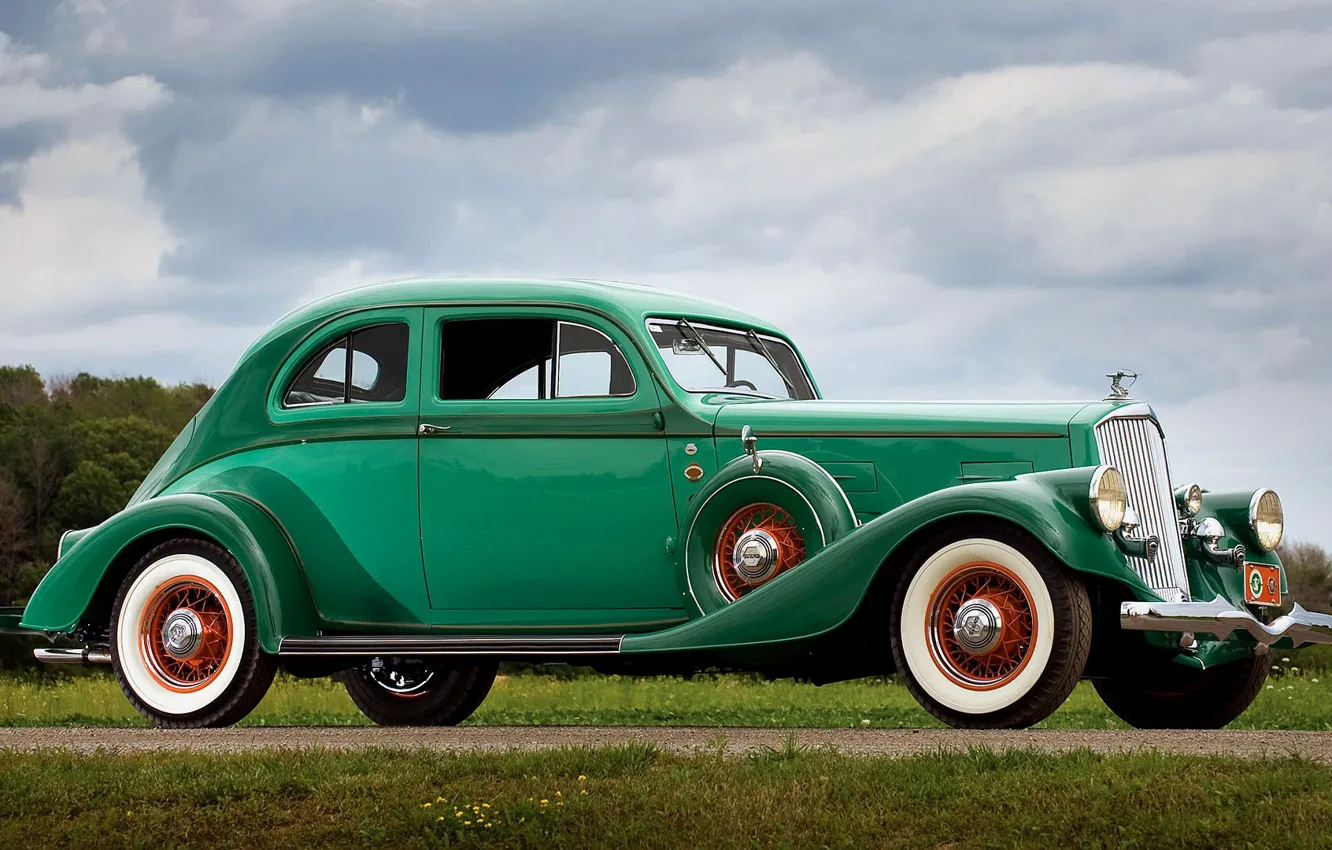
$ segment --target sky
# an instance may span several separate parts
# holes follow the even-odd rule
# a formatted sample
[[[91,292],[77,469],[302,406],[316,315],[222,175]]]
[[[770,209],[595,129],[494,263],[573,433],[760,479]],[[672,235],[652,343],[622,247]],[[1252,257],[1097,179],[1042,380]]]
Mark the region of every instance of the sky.
[[[1215,489],[1273,486],[1285,499],[1289,538],[1332,543],[1332,0],[900,0],[674,0],[671,4],[598,0],[3,0],[0,4],[0,363],[30,363],[47,375],[90,372],[218,383],[261,329],[301,302],[359,284],[412,275],[577,276],[633,280],[732,301],[783,326],[802,347],[827,395],[840,398],[1101,398],[1116,367],[1141,372],[1135,395],[1154,404],[1169,438],[1174,477]]]

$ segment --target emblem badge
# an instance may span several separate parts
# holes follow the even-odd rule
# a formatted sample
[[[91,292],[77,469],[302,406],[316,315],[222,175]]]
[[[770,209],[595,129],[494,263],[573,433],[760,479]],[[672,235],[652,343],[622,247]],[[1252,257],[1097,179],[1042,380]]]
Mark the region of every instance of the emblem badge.
[[[1263,580],[1261,575],[1256,570],[1250,574],[1250,588],[1252,596],[1257,597],[1261,597],[1263,593]]]

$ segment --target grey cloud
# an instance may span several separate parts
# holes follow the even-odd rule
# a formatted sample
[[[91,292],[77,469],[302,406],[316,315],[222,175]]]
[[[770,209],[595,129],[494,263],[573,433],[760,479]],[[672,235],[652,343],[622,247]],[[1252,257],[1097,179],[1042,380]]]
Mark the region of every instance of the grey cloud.
[[[137,171],[109,188],[147,237],[134,269],[156,269],[158,276],[96,318],[53,309],[0,345],[0,360],[33,360],[64,370],[98,355],[103,368],[218,381],[257,328],[315,292],[405,273],[498,273],[629,277],[741,303],[786,325],[802,342],[828,391],[839,396],[1089,396],[1104,391],[1103,371],[1122,364],[1141,370],[1147,395],[1196,451],[1181,451],[1181,463],[1204,479],[1210,455],[1219,481],[1245,482],[1254,468],[1279,469],[1282,486],[1313,491],[1291,457],[1322,451],[1297,422],[1332,414],[1332,341],[1332,114],[1327,69],[1332,52],[1332,4],[1242,0],[1151,2],[763,2],[650,4],[610,2],[290,3],[105,3],[106,15],[88,16],[67,3],[45,27],[0,25],[50,57],[46,86],[75,89],[139,76],[157,81],[171,96],[118,124],[137,152]],[[39,152],[85,137],[77,121],[60,120],[0,136],[0,161],[26,166]],[[1286,447],[1258,447],[1243,424],[1214,411],[1282,417]],[[0,168],[13,201],[25,171]],[[1219,455],[1234,444],[1250,450],[1240,462]]]

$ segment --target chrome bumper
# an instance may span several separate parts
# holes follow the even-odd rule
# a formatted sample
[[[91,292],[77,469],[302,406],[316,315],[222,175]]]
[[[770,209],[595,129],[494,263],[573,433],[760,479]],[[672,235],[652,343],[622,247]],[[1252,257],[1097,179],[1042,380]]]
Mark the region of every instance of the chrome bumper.
[[[1284,638],[1292,639],[1294,647],[1310,644],[1332,644],[1332,615],[1310,612],[1295,604],[1291,613],[1277,618],[1272,624],[1266,626],[1245,609],[1236,607],[1218,595],[1212,602],[1165,603],[1161,602],[1126,602],[1121,605],[1120,624],[1123,629],[1139,631],[1188,632],[1213,635],[1222,640],[1238,630],[1248,632],[1258,643],[1271,646]]]

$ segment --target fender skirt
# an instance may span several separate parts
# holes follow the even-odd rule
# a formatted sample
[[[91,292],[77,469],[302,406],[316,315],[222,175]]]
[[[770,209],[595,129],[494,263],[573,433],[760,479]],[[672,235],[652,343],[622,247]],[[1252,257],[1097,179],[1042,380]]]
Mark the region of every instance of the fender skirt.
[[[837,629],[850,619],[865,598],[878,571],[914,535],[939,521],[962,516],[992,517],[1011,522],[1033,535],[1067,566],[1079,572],[1112,579],[1126,586],[1134,598],[1156,602],[1160,598],[1128,567],[1126,559],[1109,536],[1093,528],[1087,496],[1094,467],[1028,474],[1011,481],[976,483],[941,490],[901,506],[836,539],[814,557],[728,605],[683,624],[657,632],[625,637],[622,653],[739,650],[764,645],[806,640]]]
[[[51,633],[70,633],[82,622],[109,568],[129,546],[146,536],[159,536],[164,532],[201,535],[214,540],[236,558],[248,579],[255,598],[260,643],[265,652],[276,653],[283,634],[316,634],[320,625],[302,569],[285,535],[265,510],[245,496],[226,494],[181,494],[155,498],[130,507],[99,526],[73,539],[37,588],[23,614],[21,628]]]

